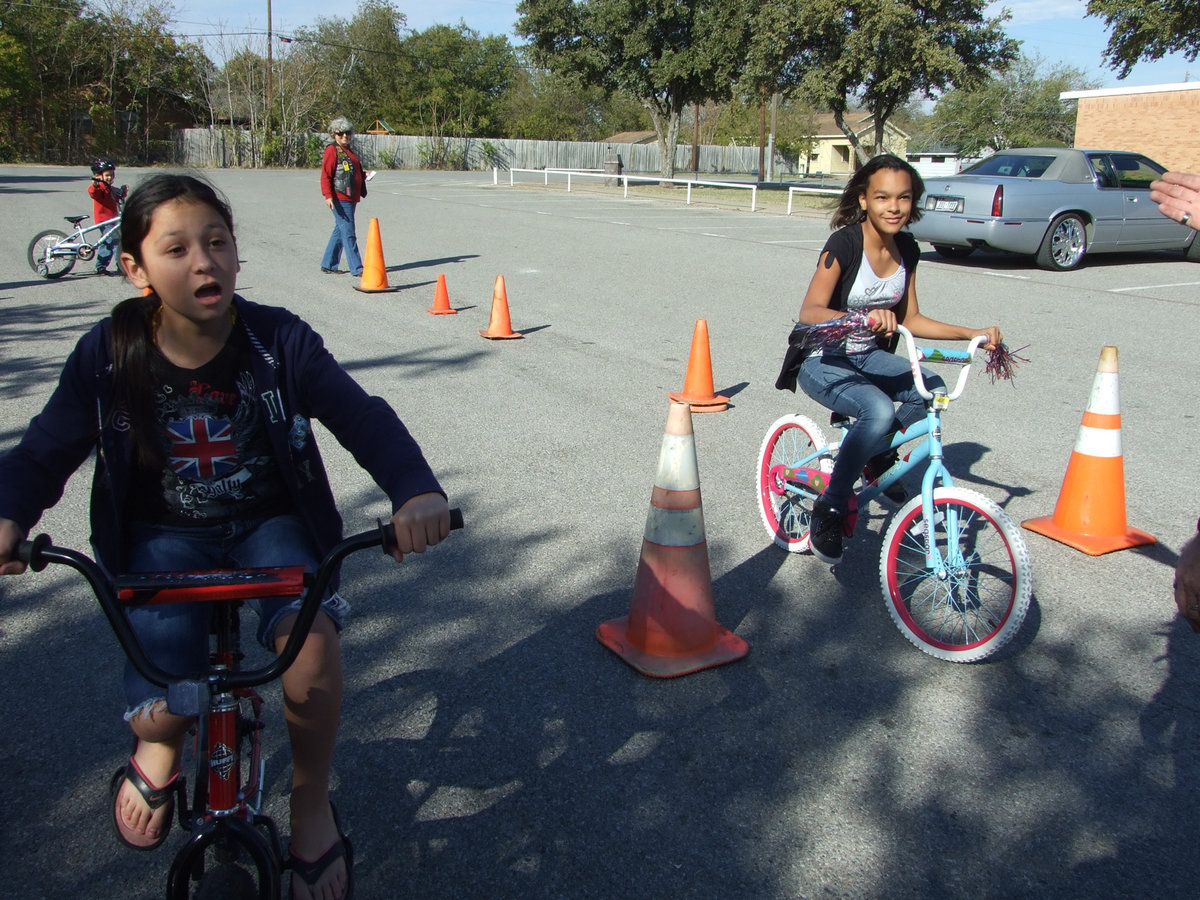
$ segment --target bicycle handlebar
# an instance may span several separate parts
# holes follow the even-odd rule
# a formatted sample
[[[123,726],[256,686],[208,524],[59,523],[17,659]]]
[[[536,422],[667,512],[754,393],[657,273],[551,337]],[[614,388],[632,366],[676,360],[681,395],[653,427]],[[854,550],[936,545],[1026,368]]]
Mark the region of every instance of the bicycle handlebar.
[[[213,693],[257,686],[278,679],[295,661],[316,617],[329,584],[342,561],[353,553],[374,547],[383,547],[386,554],[395,546],[394,527],[389,523],[380,522],[376,528],[346,537],[329,550],[307,582],[304,599],[285,645],[270,664],[256,669],[232,671],[223,669],[212,669],[202,678],[173,675],[152,662],[141,647],[118,598],[116,585],[95,561],[78,551],[53,545],[49,535],[41,534],[20,544],[15,555],[34,571],[41,571],[51,563],[65,565],[77,571],[89,584],[122,649],[136,670],[151,683],[168,690],[169,698],[174,693],[172,688],[196,688],[205,683]],[[451,530],[465,527],[461,509],[453,507],[450,511]],[[172,581],[172,588],[187,587],[187,573]],[[203,584],[203,573],[188,573],[197,575],[194,584]]]
[[[953,390],[947,396],[947,400],[952,401],[957,399],[963,392],[973,361],[975,351],[987,341],[986,335],[978,335],[973,338],[965,351],[941,349],[923,348],[917,346],[911,331],[901,324],[897,324],[897,331],[905,337],[905,346],[914,376],[915,385],[919,394],[926,400],[933,400],[934,394],[926,388],[920,362],[949,362],[962,366],[958,379]]]

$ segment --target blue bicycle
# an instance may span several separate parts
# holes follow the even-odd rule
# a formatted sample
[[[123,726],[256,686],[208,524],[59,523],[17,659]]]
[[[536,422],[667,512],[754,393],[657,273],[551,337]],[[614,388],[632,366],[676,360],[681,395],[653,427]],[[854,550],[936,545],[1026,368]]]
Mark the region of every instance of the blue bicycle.
[[[1032,563],[1019,527],[998,504],[977,492],[956,486],[944,463],[941,418],[951,402],[962,395],[976,350],[986,339],[976,336],[966,351],[917,347],[909,330],[900,325],[919,393],[927,400],[927,418],[892,436],[891,448],[921,441],[874,481],[863,480],[846,519],[847,537],[853,530],[858,512],[908,473],[923,470],[920,494],[903,503],[893,516],[884,536],[880,564],[880,583],[891,618],[903,634],[918,648],[940,659],[958,662],[977,661],[994,653],[1015,636],[1026,615],[1032,594]],[[776,544],[792,553],[808,550],[812,504],[824,489],[850,420],[835,413],[830,420],[840,435],[830,444],[819,425],[804,415],[786,415],[771,425],[761,447],[757,476],[758,502],[763,522]],[[927,390],[920,367],[920,362],[954,364],[962,367],[952,392]]]

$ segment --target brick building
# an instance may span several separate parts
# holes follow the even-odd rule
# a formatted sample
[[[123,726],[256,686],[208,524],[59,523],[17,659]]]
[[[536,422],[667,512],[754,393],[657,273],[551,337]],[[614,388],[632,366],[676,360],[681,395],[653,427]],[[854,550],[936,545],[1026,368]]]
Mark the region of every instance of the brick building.
[[[1143,153],[1171,169],[1200,172],[1200,81],[1172,84],[1064,92],[1060,94],[1060,100],[1078,100],[1075,146],[1081,148],[1125,150]]]

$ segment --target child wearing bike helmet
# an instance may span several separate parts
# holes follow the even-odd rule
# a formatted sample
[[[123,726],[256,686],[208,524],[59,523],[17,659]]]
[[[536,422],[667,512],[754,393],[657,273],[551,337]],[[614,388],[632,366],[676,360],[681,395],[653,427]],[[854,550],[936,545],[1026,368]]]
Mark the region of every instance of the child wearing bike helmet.
[[[97,224],[119,217],[119,204],[128,193],[128,186],[113,187],[116,165],[109,157],[97,157],[91,164],[92,182],[87,191],[94,201],[93,221]],[[102,275],[121,275],[120,267],[110,272],[108,267],[114,253],[114,249],[111,236],[97,243],[95,261],[96,273]]]
[[[916,240],[903,228],[922,214],[916,204],[925,190],[920,176],[909,163],[891,154],[874,157],[850,178],[830,224],[835,230],[824,246],[799,313],[799,325],[817,325],[857,312],[869,313],[869,323],[822,350],[810,350],[801,342],[791,342],[776,387],[795,391],[795,384],[821,405],[855,420],[840,448],[826,489],[814,505],[810,526],[810,547],[817,557],[831,566],[841,560],[844,522],[855,481],[866,472],[871,479],[885,472],[894,462],[894,451],[888,453],[889,435],[925,417],[924,400],[917,391],[909,363],[878,344],[894,337],[896,323],[904,324],[916,337],[938,340],[967,340],[986,334],[988,350],[1000,344],[1002,336],[998,327],[976,328],[942,323],[919,312],[914,273],[920,254]],[[938,375],[924,373],[927,388],[945,387]]]
[[[311,327],[287,310],[249,302],[235,293],[239,263],[230,207],[214,188],[193,176],[160,174],[141,182],[122,210],[122,261],[132,285],[149,293],[123,301],[79,342],[66,363],[57,389],[17,446],[0,457],[0,575],[24,572],[12,549],[59,498],[72,472],[97,451],[90,516],[96,557],[109,573],[299,565],[311,568],[342,538],[342,522],[310,421],[317,419],[348,449],[390,499],[398,559],[441,542],[451,530],[445,495],[415,440],[385,399],[368,395],[337,362]],[[352,889],[352,854],[330,805],[329,784],[342,696],[339,631],[349,606],[335,593],[327,597],[298,658],[282,677],[293,764],[289,866],[293,897],[345,898]],[[163,692],[126,667],[126,718],[136,738],[133,754],[112,780],[112,816],[119,838],[130,847],[149,851],[162,844],[171,825],[174,801],[165,789],[176,780],[189,719],[169,712]],[[128,618],[149,656],[169,672],[201,671],[208,665],[208,618],[202,604],[132,607]],[[284,597],[250,601],[259,618],[258,639],[278,653],[296,618],[296,605]]]

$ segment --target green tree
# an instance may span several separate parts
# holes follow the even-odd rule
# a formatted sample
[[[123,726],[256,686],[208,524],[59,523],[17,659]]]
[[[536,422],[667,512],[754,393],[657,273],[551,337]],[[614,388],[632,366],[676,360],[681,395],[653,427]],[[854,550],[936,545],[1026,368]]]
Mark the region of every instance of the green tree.
[[[606,94],[601,87],[582,83],[578,75],[560,73],[517,65],[501,100],[503,123],[501,136],[523,139],[575,141],[596,141],[619,131],[647,129],[651,125],[646,110],[635,100],[622,93]]]
[[[412,35],[405,41],[399,66],[408,97],[399,119],[408,128],[438,140],[476,136],[497,136],[502,118],[500,102],[515,68],[515,56],[506,38],[501,36],[483,37],[461,23],[457,26],[437,25]]]
[[[1059,100],[1062,91],[1090,89],[1095,86],[1082,70],[1062,64],[1046,69],[1041,57],[1020,57],[1009,71],[971,88],[951,91],[941,98],[925,126],[926,138],[936,144],[949,145],[965,155],[976,155],[986,149],[998,150],[1018,146],[1069,146],[1073,144],[1075,124],[1075,102]]]
[[[809,0],[789,42],[799,54],[799,61],[790,71],[801,76],[801,90],[817,107],[829,109],[862,163],[879,150],[889,119],[914,96],[930,98],[950,88],[968,88],[994,71],[1002,71],[1016,58],[1018,43],[1006,37],[1001,27],[1009,14],[987,20],[982,14],[987,0]],[[873,119],[874,145],[863,145],[846,116],[853,103],[869,111]]]
[[[674,177],[674,160],[682,112],[686,107],[709,100],[727,100],[741,69],[748,41],[747,19],[739,1],[723,0],[521,0],[516,30],[529,39],[532,61],[557,73],[577,75],[583,83],[600,86],[610,93],[621,89],[639,100],[648,111],[657,136],[664,178]]]
[[[1200,5],[1193,0],[1088,0],[1087,15],[1104,19],[1111,31],[1104,57],[1107,64],[1118,73],[1118,78],[1125,78],[1139,60],[1152,61],[1174,52],[1182,52],[1189,62],[1195,61],[1200,50]]]
[[[295,32],[290,54],[296,66],[315,76],[308,79],[314,98],[311,127],[323,131],[332,115],[343,114],[359,127],[368,127],[377,118],[398,117],[408,100],[408,89],[401,75],[401,62],[405,55],[404,49],[406,17],[388,0],[363,0],[352,19],[318,18],[314,27]]]

